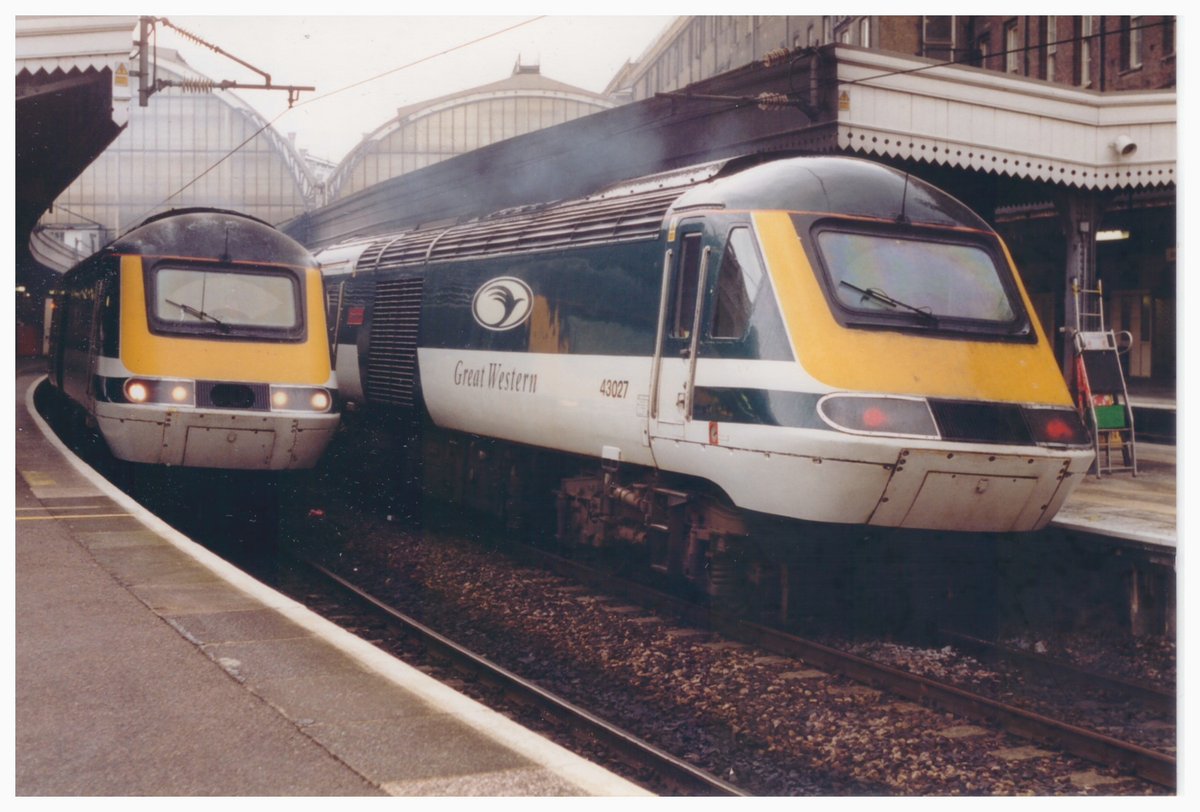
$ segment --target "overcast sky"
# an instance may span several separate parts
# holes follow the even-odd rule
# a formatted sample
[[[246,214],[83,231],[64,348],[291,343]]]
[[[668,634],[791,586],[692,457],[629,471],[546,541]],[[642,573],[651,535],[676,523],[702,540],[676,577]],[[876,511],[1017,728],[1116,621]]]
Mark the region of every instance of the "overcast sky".
[[[594,92],[602,92],[612,77],[629,59],[636,59],[673,18],[668,16],[543,16],[528,14],[493,17],[470,15],[443,17],[317,16],[192,16],[182,13],[157,14],[269,75],[275,85],[315,86],[315,92],[304,92],[290,111],[283,91],[239,90],[237,95],[264,115],[282,134],[295,133],[297,146],[317,156],[338,162],[367,134],[390,119],[398,108],[508,77],[517,61],[539,64],[544,76]],[[231,60],[184,38],[166,26],[158,26],[158,47],[178,49],[188,63],[211,79],[259,83],[262,79]]]

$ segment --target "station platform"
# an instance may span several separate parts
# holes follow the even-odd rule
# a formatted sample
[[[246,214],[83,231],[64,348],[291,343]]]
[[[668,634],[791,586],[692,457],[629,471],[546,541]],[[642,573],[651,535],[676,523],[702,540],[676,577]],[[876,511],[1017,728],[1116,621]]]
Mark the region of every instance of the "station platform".
[[[260,584],[162,523],[69,454],[32,411],[31,392],[42,365],[18,360],[15,459],[15,794],[28,796],[635,796],[645,791],[461,695]]]
[[[1178,544],[1177,453],[1176,446],[1144,443],[1136,444],[1137,475],[1127,472],[1108,473],[1100,477],[1090,473],[1086,476],[1052,522],[1052,527],[1089,532],[1122,540],[1132,544],[1175,552]]]

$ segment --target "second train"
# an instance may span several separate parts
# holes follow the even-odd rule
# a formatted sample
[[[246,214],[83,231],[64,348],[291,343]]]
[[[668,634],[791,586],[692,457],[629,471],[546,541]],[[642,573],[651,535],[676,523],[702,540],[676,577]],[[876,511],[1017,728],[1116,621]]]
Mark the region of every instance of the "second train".
[[[1091,464],[1090,442],[1007,249],[989,225],[954,198],[902,172],[864,160],[839,157],[758,157],[721,161],[622,183],[587,198],[502,212],[483,218],[348,241],[320,252],[341,396],[420,453],[425,487],[519,523],[530,513],[554,516],[557,536],[567,543],[638,550],[651,566],[719,594],[732,566],[766,526],[800,525],[990,532],[1034,530],[1047,524]]]

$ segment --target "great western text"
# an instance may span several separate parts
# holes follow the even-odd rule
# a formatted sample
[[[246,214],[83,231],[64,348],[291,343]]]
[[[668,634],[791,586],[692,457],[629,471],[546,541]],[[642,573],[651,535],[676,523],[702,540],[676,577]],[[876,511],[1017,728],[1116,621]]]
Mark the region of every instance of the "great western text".
[[[475,366],[469,365],[460,360],[456,364],[454,370],[454,385],[462,387],[531,394],[536,393],[538,380],[537,373],[523,372],[515,368],[507,367],[497,361]]]

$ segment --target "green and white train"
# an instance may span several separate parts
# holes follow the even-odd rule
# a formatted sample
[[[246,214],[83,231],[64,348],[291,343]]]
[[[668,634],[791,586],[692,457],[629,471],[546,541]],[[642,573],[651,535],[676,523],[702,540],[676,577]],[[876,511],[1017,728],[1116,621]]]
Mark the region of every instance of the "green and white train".
[[[962,531],[1024,531],[1047,524],[1091,464],[1091,444],[1005,246],[991,227],[957,200],[905,173],[859,159],[839,157],[761,157],[722,161],[627,182],[582,199],[501,212],[475,220],[350,241],[320,251],[340,395],[363,411],[387,415],[387,425],[420,429],[426,485],[515,519],[531,506],[548,505],[562,539],[596,546],[627,544],[645,551],[651,564],[719,592],[724,554],[739,549],[763,520]]]

